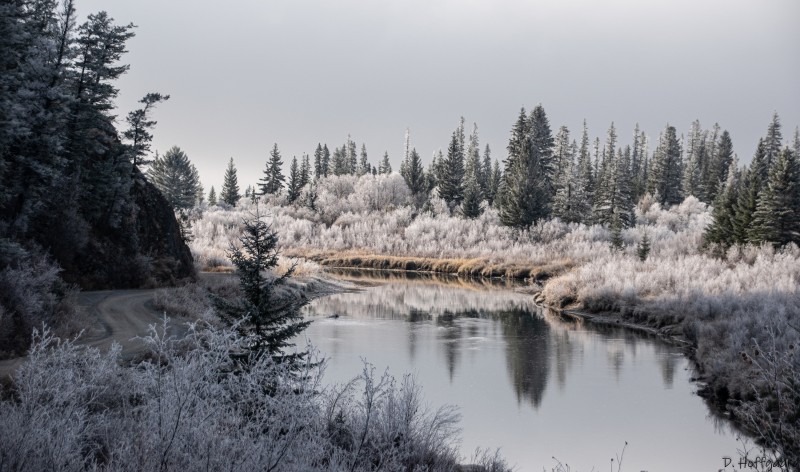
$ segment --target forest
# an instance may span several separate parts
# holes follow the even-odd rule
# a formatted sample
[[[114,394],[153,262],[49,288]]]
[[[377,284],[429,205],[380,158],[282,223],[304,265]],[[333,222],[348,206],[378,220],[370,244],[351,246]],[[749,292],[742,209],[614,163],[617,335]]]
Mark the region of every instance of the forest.
[[[386,152],[375,164],[349,135],[339,147],[319,142],[313,153],[285,163],[277,142],[269,150],[263,177],[241,191],[233,157],[228,160],[222,189],[205,191],[189,156],[176,145],[162,155],[152,149],[156,108],[170,96],[152,91],[141,98],[140,108],[117,117],[115,83],[130,67],[121,62],[135,26],[117,23],[102,11],[79,21],[73,0],[14,0],[0,7],[0,358],[29,355],[13,385],[2,387],[0,406],[0,470],[161,470],[184,469],[357,470],[390,469],[461,470],[453,439],[459,417],[450,407],[428,410],[414,381],[377,375],[367,363],[362,374],[345,386],[323,386],[312,347],[307,361],[288,366],[271,355],[242,356],[254,344],[252,331],[265,329],[255,320],[193,324],[182,342],[166,337],[166,326],[154,327],[146,341],[151,353],[129,369],[116,349],[105,354],[69,341],[81,331],[74,299],[79,290],[150,287],[193,282],[197,270],[247,270],[248,230],[271,245],[268,264],[250,267],[250,282],[243,276],[237,301],[208,302],[222,319],[248,306],[265,306],[262,293],[294,274],[294,265],[276,279],[259,275],[281,264],[278,252],[327,265],[431,270],[466,275],[525,279],[548,306],[604,315],[686,341],[702,375],[703,392],[774,453],[795,463],[800,459],[800,355],[800,131],[786,139],[778,114],[774,113],[747,166],[733,152],[733,137],[717,124],[706,130],[695,120],[683,136],[669,123],[654,141],[637,127],[623,146],[613,122],[603,138],[590,138],[587,123],[574,137],[566,126],[553,129],[542,104],[509,117],[510,137],[500,159],[462,117],[426,167],[407,130],[399,171],[395,171]],[[471,461],[490,471],[508,469],[499,455],[479,450]],[[295,318],[297,305],[285,308]]]

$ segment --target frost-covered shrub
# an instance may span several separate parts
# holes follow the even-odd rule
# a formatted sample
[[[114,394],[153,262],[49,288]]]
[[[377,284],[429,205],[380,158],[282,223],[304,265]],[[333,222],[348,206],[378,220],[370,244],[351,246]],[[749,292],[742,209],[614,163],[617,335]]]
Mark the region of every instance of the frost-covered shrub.
[[[376,379],[373,368],[366,364],[362,374],[343,386],[325,388],[320,370],[310,363],[299,373],[273,362],[269,355],[251,361],[245,370],[232,362],[232,353],[239,352],[243,340],[233,331],[191,326],[186,338],[178,340],[166,336],[166,322],[144,339],[150,351],[145,360],[132,367],[121,367],[118,345],[105,354],[96,349],[58,340],[47,331],[36,336],[28,359],[16,374],[12,400],[0,401],[0,467],[4,470],[31,471],[106,470],[110,471],[179,470],[369,471],[374,469],[457,471],[457,414],[451,406],[430,411],[425,405],[419,388],[409,376],[398,382],[386,374]]]

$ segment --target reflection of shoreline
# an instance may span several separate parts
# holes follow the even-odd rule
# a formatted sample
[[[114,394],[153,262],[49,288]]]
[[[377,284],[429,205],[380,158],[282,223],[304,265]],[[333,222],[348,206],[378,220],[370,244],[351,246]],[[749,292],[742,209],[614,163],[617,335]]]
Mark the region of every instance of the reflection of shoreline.
[[[466,288],[481,289],[501,289],[506,290],[525,287],[526,286],[522,281],[514,279],[502,279],[434,272],[399,270],[401,269],[345,268],[325,267],[324,272],[337,278],[351,282],[374,283],[381,283],[394,282],[436,284]]]

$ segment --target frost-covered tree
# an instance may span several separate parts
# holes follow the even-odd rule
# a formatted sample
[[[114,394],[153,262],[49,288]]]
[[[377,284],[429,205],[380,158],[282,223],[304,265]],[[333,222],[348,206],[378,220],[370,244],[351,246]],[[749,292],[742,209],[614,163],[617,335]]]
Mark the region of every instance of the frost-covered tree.
[[[300,186],[302,187],[309,183],[311,179],[311,168],[310,159],[308,154],[304,153],[302,157],[300,168]]]
[[[734,220],[735,216],[739,186],[738,164],[735,158],[729,166],[727,176],[718,192],[713,204],[712,215],[712,222],[706,229],[704,236],[704,244],[718,244],[726,248],[733,244],[736,239],[735,234],[735,224]]]
[[[314,178],[318,179],[326,175],[326,169],[323,168],[323,152],[322,148],[321,143],[318,143],[314,153]]]
[[[162,157],[157,154],[148,173],[148,178],[161,192],[175,211],[188,209],[194,206],[200,190],[199,175],[195,167],[190,161],[187,155],[178,146],[173,146]]]
[[[362,143],[358,165],[356,171],[357,175],[361,176],[371,172],[371,166],[368,161],[368,156],[365,144]]]
[[[299,366],[308,353],[304,351],[298,352],[287,352],[295,344],[291,341],[310,324],[311,320],[304,320],[299,310],[307,303],[306,297],[298,297],[285,293],[279,293],[278,288],[286,284],[293,275],[293,267],[279,277],[272,277],[269,273],[277,267],[279,254],[277,233],[266,223],[256,206],[256,213],[243,222],[243,232],[238,245],[230,245],[229,257],[236,269],[242,293],[242,299],[231,302],[219,297],[214,297],[216,308],[222,320],[228,325],[234,327],[246,340],[243,346],[249,352],[239,358],[250,362],[262,355],[268,355],[278,362]],[[250,357],[251,352],[257,357]]]
[[[537,106],[528,120],[523,107],[512,131],[508,147],[508,157],[505,163],[504,177],[500,197],[500,216],[503,224],[520,228],[529,226],[539,220],[548,217],[552,185],[548,181],[550,171],[548,165],[552,163],[552,139],[546,117],[541,106]]]
[[[749,240],[756,242],[769,242],[781,247],[791,242],[800,244],[800,167],[797,156],[787,147],[782,150],[772,164],[768,181],[758,198],[758,202],[753,217],[753,223],[749,233]]]
[[[489,195],[491,191],[490,187],[490,183],[492,172],[492,165],[491,150],[489,144],[487,143],[484,149],[479,183],[484,196],[491,204],[491,200],[489,200]]]
[[[378,174],[385,175],[391,174],[392,168],[389,159],[388,150],[384,155],[379,165]]]
[[[438,196],[446,202],[452,207],[458,206],[461,202],[463,198],[464,159],[461,150],[459,130],[457,129],[452,135],[448,149],[447,156],[441,164],[439,168],[439,175],[437,175]]]
[[[236,206],[240,198],[240,191],[238,183],[237,171],[234,164],[232,156],[230,159],[224,175],[223,184],[220,195],[220,201],[232,206]]]
[[[764,140],[764,149],[766,165],[766,169],[771,169],[773,162],[777,159],[782,147],[782,137],[780,119],[776,111],[775,112],[769,125]]]
[[[667,125],[661,136],[650,167],[650,172],[647,189],[650,194],[657,195],[658,201],[662,206],[677,204],[683,200],[683,191],[681,187],[682,165],[681,149],[676,130],[673,126]]]
[[[421,159],[415,148],[410,150],[407,161],[401,165],[401,173],[408,187],[415,196],[425,191],[425,173],[421,161]]]
[[[277,195],[283,188],[285,178],[282,172],[282,167],[283,163],[280,152],[276,143],[275,143],[270,153],[270,157],[267,163],[263,178],[259,181],[260,193],[263,195]]]
[[[349,174],[349,163],[347,155],[347,148],[346,144],[340,148],[335,148],[331,158],[331,174],[338,176],[345,175]]]
[[[216,192],[214,186],[211,186],[208,196],[208,204],[214,206],[212,205],[217,205],[217,197]]]
[[[488,189],[486,195],[487,203],[491,206],[495,206],[499,201],[498,197],[500,193],[500,188],[503,178],[499,162],[496,158],[493,162],[491,173],[488,182]]]
[[[732,142],[729,131],[723,130],[715,147],[715,151],[709,163],[709,167],[707,185],[709,197],[714,201],[722,185],[726,182],[729,168],[734,158]]]
[[[685,163],[683,171],[682,184],[683,193],[687,196],[690,195],[694,196],[700,200],[706,200],[705,173],[707,169],[706,162],[706,138],[707,134],[702,131],[699,120],[695,120],[691,126],[687,143]]]
[[[295,155],[292,160],[289,175],[289,181],[287,187],[287,199],[290,204],[294,202],[300,197],[302,186],[303,188],[302,178],[296,157]]]

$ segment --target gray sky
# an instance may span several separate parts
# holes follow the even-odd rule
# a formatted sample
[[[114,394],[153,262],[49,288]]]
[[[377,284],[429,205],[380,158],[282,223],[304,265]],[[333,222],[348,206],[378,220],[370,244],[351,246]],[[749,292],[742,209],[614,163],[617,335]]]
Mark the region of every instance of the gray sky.
[[[373,165],[388,150],[394,169],[400,164],[405,128],[411,129],[411,140],[427,164],[434,149],[445,148],[460,116],[478,123],[481,145],[489,143],[496,158],[504,159],[509,133],[520,108],[543,104],[554,132],[564,123],[578,139],[583,118],[587,119],[591,136],[603,136],[613,120],[623,144],[628,144],[636,121],[654,142],[667,121],[684,134],[696,118],[708,129],[716,122],[730,131],[740,160],[748,162],[774,111],[779,112],[787,141],[800,121],[800,2],[796,0],[386,0],[233,0],[225,3],[190,0],[77,0],[81,16],[104,9],[120,23],[132,22],[138,26],[126,59],[132,70],[120,81],[119,114],[122,118],[147,91],[171,93],[171,101],[158,106],[154,148],[162,152],[178,144],[196,165],[205,186],[219,189],[228,159],[234,157],[242,190],[260,178],[273,142],[277,142],[286,163],[305,152],[312,154],[317,142],[327,142],[331,150],[344,143],[349,133],[358,144],[365,143]]]

